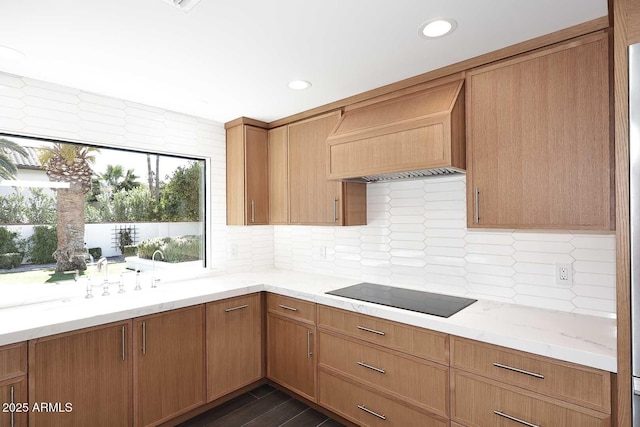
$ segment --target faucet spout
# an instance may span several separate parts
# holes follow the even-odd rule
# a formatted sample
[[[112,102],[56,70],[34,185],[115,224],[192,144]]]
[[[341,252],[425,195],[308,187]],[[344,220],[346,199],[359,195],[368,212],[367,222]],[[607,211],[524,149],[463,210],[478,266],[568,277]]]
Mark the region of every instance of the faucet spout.
[[[104,264],[104,282],[108,282],[108,259],[105,257],[101,257],[96,264],[98,272],[99,272],[103,269],[102,268]]]
[[[157,287],[157,283],[161,280],[158,278],[156,278],[155,273],[155,259],[156,255],[160,255],[161,259],[164,261],[165,257],[162,251],[158,250],[156,250],[152,255],[152,286],[150,287],[154,288]]]

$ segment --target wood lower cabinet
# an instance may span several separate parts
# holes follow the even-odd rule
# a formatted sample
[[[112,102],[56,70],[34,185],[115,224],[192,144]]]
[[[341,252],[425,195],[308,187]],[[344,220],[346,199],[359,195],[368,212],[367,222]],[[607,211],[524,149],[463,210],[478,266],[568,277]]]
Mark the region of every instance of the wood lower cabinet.
[[[317,305],[313,303],[286,296],[267,293],[267,377],[310,400],[315,401],[316,397],[316,318]]]
[[[75,426],[79,427],[92,426],[132,426],[132,404],[131,321],[124,321],[79,331],[37,339],[29,341],[29,400],[31,407],[29,414],[29,425],[33,427],[54,426]],[[43,403],[52,404],[44,411],[35,411],[33,405]]]
[[[207,365],[207,400],[211,401],[260,379],[264,376],[263,372],[262,329],[262,306],[260,293],[246,296],[228,299],[207,304],[206,309]]]
[[[319,375],[319,403],[343,417],[363,427],[405,427],[409,426],[432,427],[446,427],[450,424],[447,418],[434,417],[403,405],[396,401],[383,397],[378,393],[348,381],[321,371]]]
[[[319,370],[323,370],[338,376],[349,378],[369,386],[376,387],[382,394],[410,404],[446,418],[448,414],[449,382],[449,370],[447,366],[429,362],[396,352],[389,351],[383,348],[321,331],[319,335],[319,354],[318,358]]]
[[[30,408],[27,393],[27,379],[26,374],[18,377],[6,380],[0,382],[0,426],[13,427],[27,427],[28,423],[28,415]]]
[[[312,325],[269,313],[267,317],[267,377],[281,385],[312,401],[316,401],[316,359],[315,350],[316,328]]]
[[[452,373],[452,385],[453,395],[451,407],[451,419],[470,427],[493,427],[517,425],[541,426],[576,427],[609,427],[611,423],[611,416],[606,414],[537,394],[454,369]]]
[[[206,403],[205,346],[205,305],[190,307],[134,319],[133,323],[134,361],[134,410],[135,426],[154,426]]]
[[[458,337],[451,337],[451,367],[456,368],[552,397],[607,413],[611,413],[611,374],[604,371],[519,351]]]
[[[357,424],[367,426],[405,426],[409,425],[432,426],[449,426],[449,335],[356,313],[319,305],[318,312],[319,346],[318,375],[319,403]]]
[[[612,145],[610,122],[609,66],[608,35],[601,33],[470,71],[466,79],[467,149],[467,225],[472,228],[552,228],[568,230],[581,229],[609,230],[614,228],[613,204]]]
[[[366,184],[331,181],[327,179],[327,152],[326,139],[337,124],[342,114],[337,111],[288,125],[289,149],[288,165],[289,187],[289,218],[291,224],[332,225],[366,225]]]
[[[27,373],[27,342],[20,342],[22,343],[13,344],[0,347],[0,381],[22,375]]]

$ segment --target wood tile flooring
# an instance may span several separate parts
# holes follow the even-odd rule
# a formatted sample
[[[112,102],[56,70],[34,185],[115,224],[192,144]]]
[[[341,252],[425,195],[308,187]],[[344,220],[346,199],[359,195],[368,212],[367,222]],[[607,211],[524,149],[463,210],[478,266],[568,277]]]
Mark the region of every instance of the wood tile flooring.
[[[343,425],[269,385],[263,385],[193,418],[179,425],[178,427],[308,427],[343,427]]]

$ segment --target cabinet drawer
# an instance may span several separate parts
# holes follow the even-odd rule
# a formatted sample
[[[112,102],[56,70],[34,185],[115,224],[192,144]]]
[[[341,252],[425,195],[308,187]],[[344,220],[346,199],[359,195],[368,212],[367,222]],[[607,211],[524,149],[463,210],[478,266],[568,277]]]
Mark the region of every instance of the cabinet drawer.
[[[492,345],[451,336],[451,366],[457,368],[503,382],[558,398],[567,401],[608,413],[611,413],[611,373],[594,369]]]
[[[321,332],[319,336],[319,366],[339,371],[343,374],[376,387],[398,398],[447,417],[448,403],[448,393],[449,369],[445,366],[410,357],[403,356],[368,345],[362,344],[327,333]]]
[[[354,384],[324,372],[319,372],[319,403],[347,419],[362,427],[405,427],[409,426],[432,427],[448,427],[448,419],[435,416],[430,416],[422,412],[417,411],[386,398]]]
[[[441,333],[368,316],[347,311],[323,306],[319,306],[319,326],[400,351],[448,365],[449,361],[449,342],[448,335]]]
[[[0,347],[0,381],[22,375],[27,374],[27,345],[26,341],[21,343],[8,345],[6,346]]]
[[[451,409],[452,419],[470,427],[484,427],[522,425],[552,427],[610,427],[610,415],[577,406],[510,386],[503,386],[496,382],[456,370],[452,370],[452,387],[453,393]]]
[[[267,297],[267,307],[269,312],[275,313],[298,320],[316,323],[316,304],[298,299],[280,295],[269,293]]]

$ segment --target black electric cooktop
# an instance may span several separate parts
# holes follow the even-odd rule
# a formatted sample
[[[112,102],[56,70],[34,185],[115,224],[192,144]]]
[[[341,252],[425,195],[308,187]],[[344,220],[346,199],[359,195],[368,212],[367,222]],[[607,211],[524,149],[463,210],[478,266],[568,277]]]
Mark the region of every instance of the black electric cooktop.
[[[422,313],[447,318],[478,300],[433,293],[413,290],[381,285],[370,283],[360,283],[355,285],[327,292],[327,294],[349,298]]]

